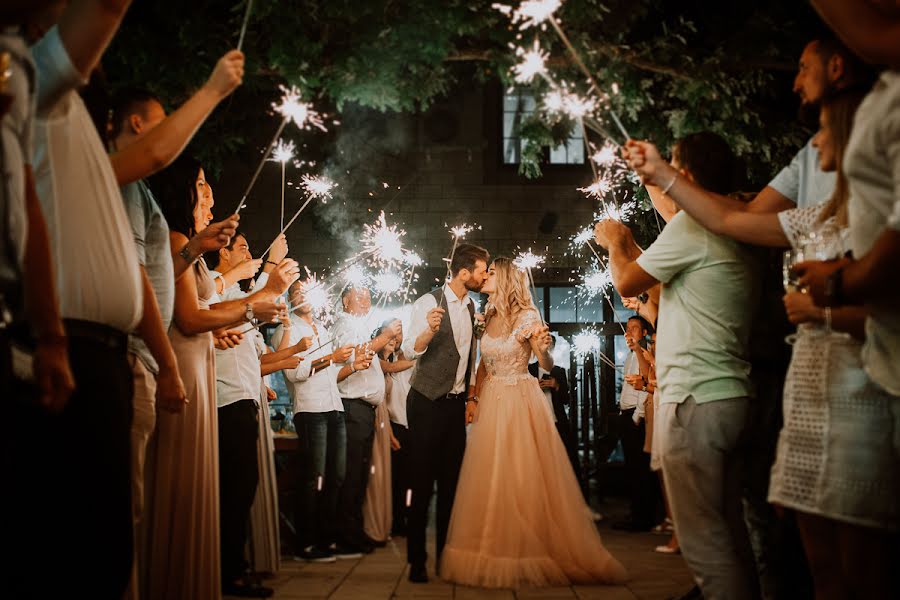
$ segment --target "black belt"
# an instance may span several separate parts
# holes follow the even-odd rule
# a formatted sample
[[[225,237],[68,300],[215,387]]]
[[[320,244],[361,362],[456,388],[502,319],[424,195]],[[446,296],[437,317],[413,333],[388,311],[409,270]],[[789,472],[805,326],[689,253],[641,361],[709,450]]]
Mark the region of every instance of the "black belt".
[[[370,409],[375,410],[376,406],[363,399],[359,398],[342,398],[342,401],[349,402],[355,402],[360,403],[366,406],[372,408]]]
[[[124,350],[127,346],[127,334],[113,327],[106,325],[94,322],[75,319],[64,319],[63,321],[67,336],[70,338],[88,340],[99,343],[108,347],[116,350],[120,349]]]
[[[465,399],[466,397],[466,392],[463,392],[459,393],[449,393],[442,397],[450,400],[454,400]]]

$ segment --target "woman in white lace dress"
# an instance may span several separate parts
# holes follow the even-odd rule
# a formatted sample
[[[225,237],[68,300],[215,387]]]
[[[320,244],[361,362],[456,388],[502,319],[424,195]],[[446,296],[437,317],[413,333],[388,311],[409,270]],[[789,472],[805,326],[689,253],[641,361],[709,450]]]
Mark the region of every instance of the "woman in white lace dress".
[[[890,568],[889,532],[900,530],[900,407],[865,374],[860,357],[866,312],[864,308],[820,309],[806,293],[791,291],[783,297],[789,318],[798,328],[784,390],[783,414],[784,420],[770,482],[768,501],[795,511],[818,597],[875,597]],[[683,189],[674,200],[704,226],[738,240],[760,245],[801,249],[812,239],[846,240],[840,233],[847,228],[848,187],[839,165],[850,136],[854,114],[865,92],[851,89],[823,100],[819,130],[814,139],[822,171],[839,171],[833,197],[821,205],[766,214],[749,213],[725,199],[710,199],[704,191]],[[672,176],[654,147],[646,143],[635,143],[631,163],[648,185],[668,182]]]
[[[525,275],[506,258],[497,258],[489,270],[490,277],[481,292],[491,294],[486,330],[481,340],[481,363],[479,367],[478,410],[467,442],[440,572],[443,579],[474,586],[512,588],[525,584],[540,586],[579,583],[620,583],[627,577],[624,568],[604,547],[582,495],[565,448],[555,428],[552,412],[536,379],[529,374],[527,366],[532,352],[547,371],[552,367],[549,336],[534,307]]]

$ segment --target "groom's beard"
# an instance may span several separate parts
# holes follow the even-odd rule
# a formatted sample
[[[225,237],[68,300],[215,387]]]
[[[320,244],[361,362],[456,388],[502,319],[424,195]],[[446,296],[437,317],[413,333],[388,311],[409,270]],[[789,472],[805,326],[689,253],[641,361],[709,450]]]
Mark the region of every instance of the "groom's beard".
[[[467,282],[465,282],[465,288],[470,291],[479,292],[480,292],[483,287],[484,283],[478,284]]]

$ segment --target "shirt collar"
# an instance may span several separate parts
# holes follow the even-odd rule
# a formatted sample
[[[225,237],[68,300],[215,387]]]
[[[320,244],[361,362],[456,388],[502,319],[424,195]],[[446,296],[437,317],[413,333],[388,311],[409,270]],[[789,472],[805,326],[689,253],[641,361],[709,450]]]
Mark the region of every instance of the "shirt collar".
[[[448,302],[462,302],[462,306],[467,306],[472,301],[467,292],[461,300],[447,283],[444,287],[444,295]]]

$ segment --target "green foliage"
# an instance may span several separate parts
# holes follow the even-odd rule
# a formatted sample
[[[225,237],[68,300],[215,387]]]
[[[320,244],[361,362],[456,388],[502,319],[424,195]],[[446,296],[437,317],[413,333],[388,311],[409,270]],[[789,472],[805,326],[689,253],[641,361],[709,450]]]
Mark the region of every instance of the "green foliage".
[[[492,0],[256,0],[246,40],[247,67],[244,85],[199,133],[194,149],[213,170],[235,154],[250,159],[275,128],[267,109],[278,96],[277,83],[297,84],[323,110],[337,113],[349,103],[384,111],[421,111],[459,84],[505,76],[514,59],[508,43],[530,44],[535,34],[552,54],[553,75],[585,88],[583,80],[553,31],[526,31],[519,41],[505,17],[491,7]],[[805,3],[764,0],[748,3],[648,0],[567,0],[557,16],[603,88],[617,82],[620,92],[612,100],[632,136],[651,139],[663,148],[685,133],[706,129],[721,133],[747,162],[749,179],[759,184],[788,159],[808,134],[795,123],[789,89],[794,63],[815,22]],[[236,43],[245,3],[229,0],[135,2],[105,61],[108,79],[116,85],[139,85],[153,89],[173,105],[181,102],[205,79],[218,57]],[[523,123],[520,134],[526,140],[522,172],[530,177],[540,176],[541,147],[562,138],[559,127],[531,120]]]

